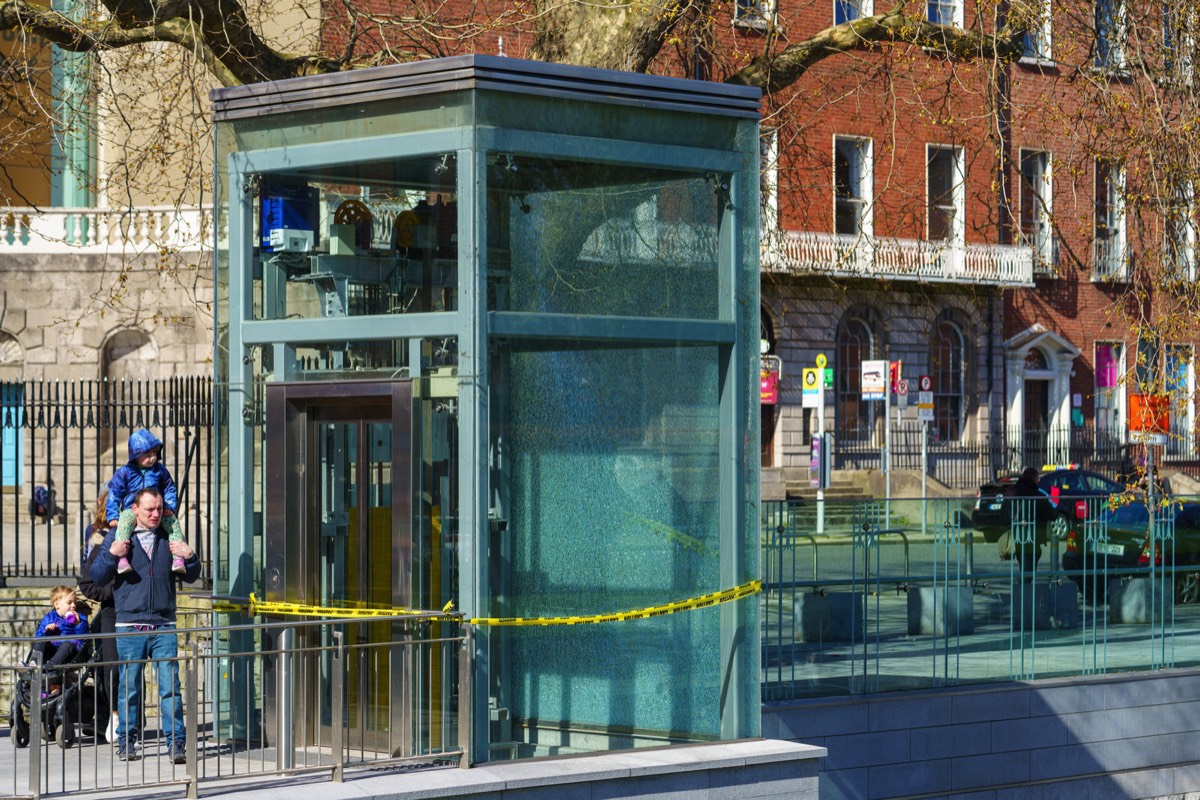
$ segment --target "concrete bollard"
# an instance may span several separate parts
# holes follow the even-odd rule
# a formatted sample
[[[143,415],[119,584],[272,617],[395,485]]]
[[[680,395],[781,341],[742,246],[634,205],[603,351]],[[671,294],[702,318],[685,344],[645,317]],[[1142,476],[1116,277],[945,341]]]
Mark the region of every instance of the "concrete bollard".
[[[1080,621],[1077,588],[1072,581],[1057,582],[1014,583],[1012,594],[1013,627],[1030,627],[1041,630],[1079,627]]]
[[[972,587],[910,587],[907,593],[908,635],[951,635],[970,634],[974,632],[974,593]]]
[[[1109,623],[1114,624],[1143,624],[1162,620],[1172,615],[1174,602],[1174,583],[1170,575],[1154,580],[1148,577],[1117,578],[1110,581],[1108,587]]]
[[[793,611],[798,624],[800,641],[807,642],[836,641],[850,641],[864,636],[865,619],[863,593],[830,592],[826,593],[809,593],[798,595],[794,601]]]

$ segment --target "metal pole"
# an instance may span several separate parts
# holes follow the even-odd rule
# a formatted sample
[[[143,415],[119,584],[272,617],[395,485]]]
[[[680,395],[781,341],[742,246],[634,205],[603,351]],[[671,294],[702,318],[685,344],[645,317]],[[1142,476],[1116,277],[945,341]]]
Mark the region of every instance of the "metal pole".
[[[42,653],[35,650],[31,655],[33,663],[30,684],[29,711],[29,752],[28,783],[30,796],[36,800],[41,796],[42,717],[42,704],[41,700],[43,688]]]
[[[333,770],[331,778],[333,782],[343,783],[345,754],[344,749],[344,686],[345,656],[343,631],[334,631],[332,635],[335,643],[332,655],[331,684],[331,717]]]
[[[187,683],[184,690],[186,737],[185,745],[187,786],[186,795],[189,800],[196,800],[198,793],[199,767],[198,762],[198,695],[200,648],[198,642],[189,642],[190,655],[187,659],[186,674]]]
[[[816,532],[819,536],[824,533],[825,519],[824,484],[826,475],[831,473],[831,464],[827,466],[828,461],[832,456],[827,447],[824,435],[825,403],[824,376],[824,368],[821,368],[818,378],[819,392],[818,415],[818,436],[821,448],[821,461],[818,475]]]
[[[293,768],[295,759],[294,744],[294,722],[293,717],[294,703],[293,653],[295,645],[295,628],[281,629],[278,640],[277,669],[277,723],[276,740],[278,744],[277,751],[277,770],[288,770]]]
[[[883,450],[881,456],[881,465],[885,479],[885,527],[890,527],[890,502],[891,498],[890,479],[890,455],[891,447],[890,412],[890,400],[891,388],[890,379],[885,382],[884,398],[885,408],[884,420],[885,424],[885,433]]]
[[[921,444],[922,458],[921,489],[922,511],[921,515],[922,521],[922,535],[927,534],[927,486],[928,464],[928,420],[922,420],[922,440]]]
[[[459,663],[458,678],[459,682],[458,703],[458,728],[459,746],[463,752],[459,764],[460,768],[470,768],[473,738],[471,710],[473,706],[471,700],[471,655],[474,651],[472,642],[474,633],[472,626],[466,626],[463,631],[464,637],[459,649]]]

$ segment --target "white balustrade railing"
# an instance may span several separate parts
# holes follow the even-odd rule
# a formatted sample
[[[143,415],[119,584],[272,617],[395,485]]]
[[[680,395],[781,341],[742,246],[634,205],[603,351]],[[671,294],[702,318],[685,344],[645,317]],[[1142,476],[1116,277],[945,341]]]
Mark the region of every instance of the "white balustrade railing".
[[[0,253],[124,253],[196,251],[212,247],[213,215],[211,209],[167,207],[80,208],[15,208],[0,208]]]
[[[938,241],[841,235],[822,233],[782,231],[763,235],[761,246],[761,262],[763,271],[796,274],[811,274],[878,279],[934,281],[1010,285],[1033,285],[1033,255],[1031,247],[951,243]]]

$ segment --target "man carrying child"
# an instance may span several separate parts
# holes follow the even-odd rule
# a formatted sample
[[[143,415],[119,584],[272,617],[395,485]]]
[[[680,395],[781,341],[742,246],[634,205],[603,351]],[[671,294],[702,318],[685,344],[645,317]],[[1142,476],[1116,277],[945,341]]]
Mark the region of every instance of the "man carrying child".
[[[120,661],[118,697],[117,754],[122,761],[139,759],[140,732],[137,728],[141,702],[141,661],[149,659],[156,661],[160,699],[160,716],[168,752],[174,764],[186,763],[185,747],[186,737],[176,659],[178,651],[175,631],[176,611],[176,590],[171,560],[183,559],[182,580],[191,583],[200,576],[200,559],[185,541],[170,540],[163,522],[164,500],[157,489],[146,488],[137,492],[131,505],[135,520],[131,541],[117,541],[116,530],[110,529],[91,568],[91,578],[99,586],[115,580],[113,590],[116,612],[117,650]],[[118,564],[121,558],[127,558],[131,568],[128,572],[118,572]]]

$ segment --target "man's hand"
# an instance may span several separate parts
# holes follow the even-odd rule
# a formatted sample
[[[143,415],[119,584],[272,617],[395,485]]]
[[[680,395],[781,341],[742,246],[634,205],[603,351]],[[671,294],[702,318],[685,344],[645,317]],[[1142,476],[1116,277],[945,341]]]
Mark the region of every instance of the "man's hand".
[[[130,542],[114,541],[110,548],[110,553],[117,558],[127,557],[130,547]]]
[[[184,541],[173,541],[168,544],[172,555],[186,559],[190,558],[194,553],[191,547]]]

